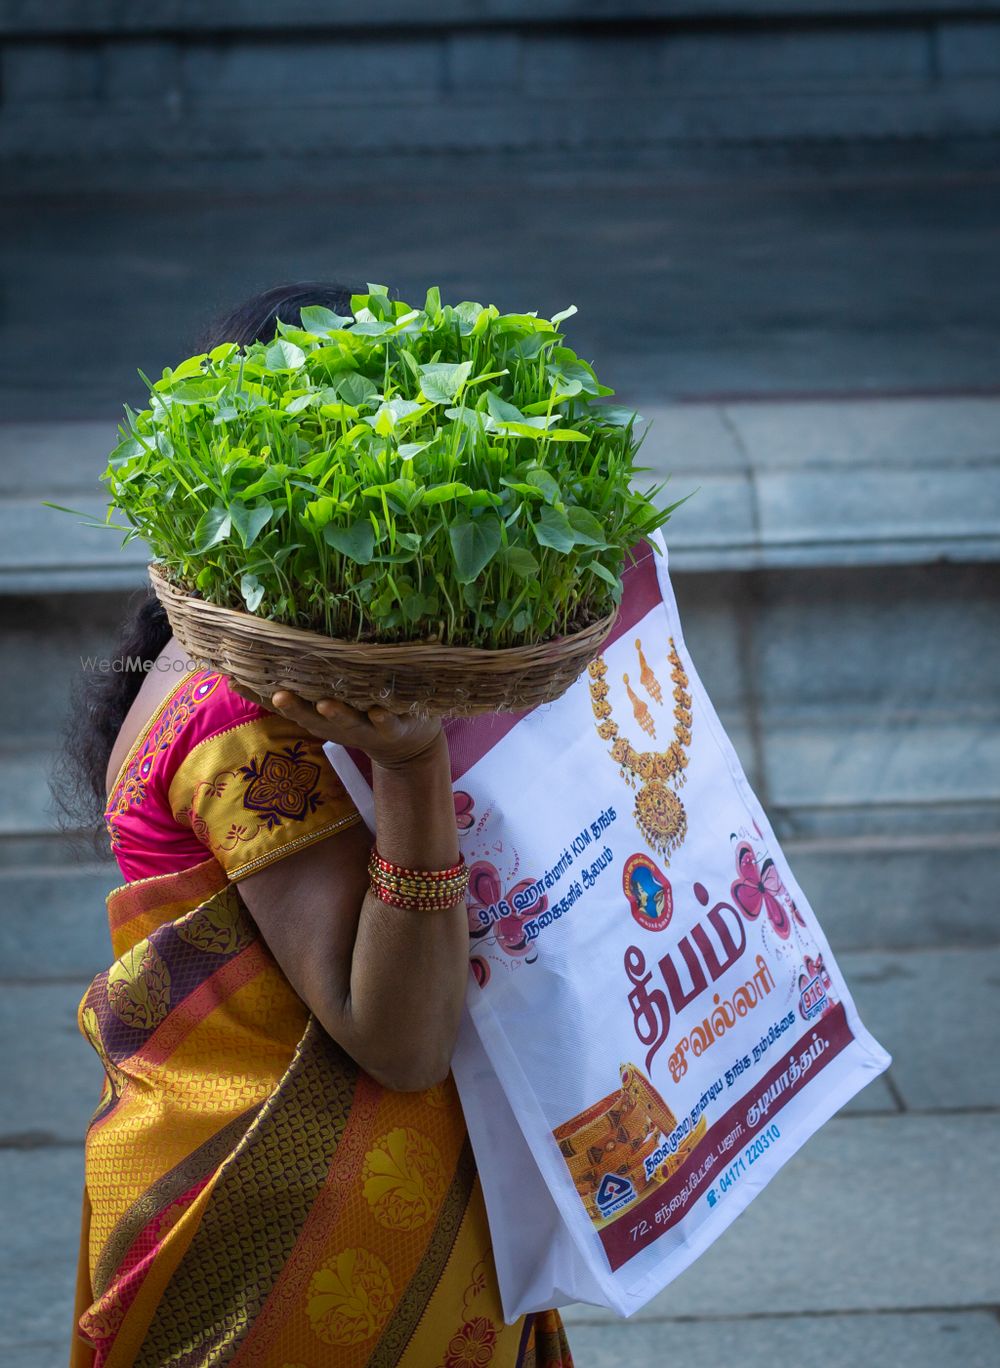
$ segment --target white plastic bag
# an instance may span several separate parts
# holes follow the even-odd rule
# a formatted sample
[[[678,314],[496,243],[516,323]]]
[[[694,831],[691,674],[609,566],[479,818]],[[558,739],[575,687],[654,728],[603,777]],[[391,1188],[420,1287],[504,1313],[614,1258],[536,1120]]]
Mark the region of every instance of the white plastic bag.
[[[645,548],[626,574],[621,612],[602,654],[560,700],[527,713],[447,721],[461,846],[468,865],[472,980],[453,1067],[483,1185],[506,1318],[581,1300],[629,1315],[646,1303],[712,1243],[813,1132],[891,1061],[862,1025],[841,974],[686,653],[663,548],[660,556]],[[371,828],[374,817],[367,757],[329,744],[327,752]]]

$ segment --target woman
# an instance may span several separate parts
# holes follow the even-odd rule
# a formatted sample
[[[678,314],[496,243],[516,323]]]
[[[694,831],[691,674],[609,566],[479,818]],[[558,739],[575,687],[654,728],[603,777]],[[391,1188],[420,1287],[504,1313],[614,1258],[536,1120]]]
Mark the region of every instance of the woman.
[[[82,733],[70,749],[100,804],[124,882],[107,898],[114,964],[94,979],[79,1006],[79,1024],[106,1067],[105,1088],[88,1130],[72,1368],[175,1368],[228,1364],[244,1368],[397,1365],[407,1368],[571,1365],[568,1345],[555,1310],[504,1325],[482,1194],[449,1064],[468,978],[468,927],[446,738],[438,721],[359,712],[330,699],[313,706],[282,689],[268,710],[240,696],[224,677],[186,662],[155,599],[147,598],[123,634],[121,655],[156,660],[144,677],[123,669],[91,680]],[[201,348],[273,337],[276,317],[295,322],[303,303],[350,313],[349,293],[334,286],[276,288],[247,302],[201,339]],[[372,758],[379,865],[369,870],[371,837],[321,750],[326,738],[361,748]]]

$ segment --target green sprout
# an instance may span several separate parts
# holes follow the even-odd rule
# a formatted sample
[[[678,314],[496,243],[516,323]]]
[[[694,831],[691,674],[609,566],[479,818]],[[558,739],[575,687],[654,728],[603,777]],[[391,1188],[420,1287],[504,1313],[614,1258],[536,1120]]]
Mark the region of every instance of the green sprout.
[[[339,638],[385,642],[419,641],[494,648],[538,642],[581,629],[607,615],[620,602],[625,554],[666,522],[673,509],[654,506],[662,484],[642,494],[634,490],[637,414],[603,402],[612,392],[564,342],[558,327],[575,308],[547,320],[466,301],[449,307],[432,288],[421,310],[391,298],[385,286],[371,285],[351,301],[353,317],[343,318],[322,307],[302,308],[298,326],[279,320],[273,340],[241,347],[229,342],[187,359],[151,384],[149,408],[127,413],[103,480],[130,539],[143,538],[171,580],[212,602]]]

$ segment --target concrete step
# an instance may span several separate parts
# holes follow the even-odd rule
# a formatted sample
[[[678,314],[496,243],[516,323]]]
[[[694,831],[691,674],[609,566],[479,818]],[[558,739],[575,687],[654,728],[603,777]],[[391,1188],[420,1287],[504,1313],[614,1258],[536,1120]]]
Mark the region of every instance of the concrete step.
[[[588,1368],[604,1368],[600,1353],[613,1333],[622,1347],[618,1362],[657,1365],[683,1345],[703,1346],[705,1362],[727,1362],[718,1351],[744,1322],[747,1339],[740,1344],[740,1360],[753,1365],[821,1361],[812,1349],[829,1341],[831,1317],[844,1325],[845,1342],[829,1362],[875,1368],[894,1359],[869,1352],[882,1344],[908,1347],[908,1364],[949,1363],[988,1368],[997,1336],[988,1332],[1000,1274],[1000,1250],[994,1237],[1000,1217],[1000,1152],[995,1115],[925,1116],[836,1117],[814,1137],[712,1248],[636,1317],[623,1324],[596,1308],[577,1306],[563,1311],[571,1342],[594,1354]],[[58,1363],[53,1346],[68,1343],[83,1175],[81,1149],[77,1146],[0,1151],[0,1180],[9,1196],[7,1236],[0,1251],[0,1347],[7,1361],[39,1367]],[[796,1326],[791,1317],[820,1314],[801,1326],[808,1346],[780,1353]],[[920,1331],[942,1355],[932,1361],[917,1341]],[[778,1317],[776,1344],[765,1336]],[[846,1345],[857,1347],[854,1357],[844,1358]],[[660,1350],[658,1358],[647,1357],[651,1345]],[[635,1334],[636,1358],[628,1348]]]
[[[675,515],[667,530],[672,563],[679,572],[1000,560],[1000,399],[954,398],[714,404],[639,404],[650,425],[640,458],[650,470],[638,487],[671,476],[664,500],[694,495]],[[149,551],[139,541],[122,550],[120,534],[42,507],[42,500],[68,504],[101,523],[108,511],[96,480],[117,437],[110,421],[0,424],[0,459],[10,474],[0,504],[0,593],[89,592],[141,583]]]
[[[980,172],[960,165],[952,142],[930,163],[895,141],[875,169],[843,168],[844,145],[831,146],[804,171],[760,165],[758,143],[741,174],[706,170],[704,144],[687,172],[668,169],[661,154],[634,168],[620,152],[600,163],[596,150],[499,168],[462,155],[387,169],[360,158],[361,176],[340,158],[329,178],[319,165],[245,163],[252,181],[241,194],[219,185],[217,168],[206,191],[191,191],[191,164],[174,154],[154,160],[177,188],[170,193],[100,192],[99,176],[123,173],[141,188],[146,172],[84,162],[74,172],[90,193],[51,195],[0,197],[0,236],[7,246],[0,269],[7,305],[0,323],[0,413],[9,420],[95,419],[108,424],[107,451],[124,402],[141,407],[146,396],[136,368],[153,377],[191,352],[201,326],[272,281],[312,279],[364,280],[373,268],[406,299],[421,299],[429,283],[440,284],[444,298],[489,300],[505,310],[537,309],[550,315],[574,302],[580,310],[567,329],[568,340],[629,403],[742,396],[762,399],[997,392],[996,356],[1000,345],[1000,274],[994,268],[1000,193],[996,147],[982,143]],[[449,200],[448,232],[441,231],[440,185],[462,186]]]
[[[825,919],[825,928],[865,1024],[894,1057],[890,1074],[877,1079],[850,1103],[846,1113],[856,1118],[872,1114],[990,1111],[1000,1116],[1000,1060],[991,1044],[1000,1026],[1000,945],[981,945],[975,949],[883,952],[844,952],[836,936],[836,923]],[[90,979],[48,979],[49,965],[37,954],[32,977],[5,981],[0,1001],[0,1025],[8,1042],[8,1074],[20,1100],[18,1108],[0,1119],[0,1145],[70,1143],[81,1140],[89,1117],[99,1099],[103,1074],[96,1055],[77,1030],[76,1010]],[[100,908],[80,908],[80,918],[87,923],[93,945],[92,958],[103,969],[110,963],[107,930],[101,925]],[[934,1012],[934,1032],[924,1029],[928,1010]],[[31,1086],[32,1078],[44,1078],[44,1087]]]
[[[704,683],[807,893],[840,945],[866,948],[975,943],[980,934],[995,938],[997,921],[988,915],[1000,841],[1000,709],[995,680],[1000,677],[1000,636],[994,631],[1000,568],[988,565],[778,570],[754,573],[677,573],[675,581],[688,643]],[[97,909],[105,890],[119,879],[112,868],[88,865],[74,886],[75,851],[69,839],[54,835],[47,771],[59,765],[59,733],[82,658],[109,656],[127,596],[105,593],[8,596],[4,601],[4,670],[0,676],[0,861],[10,879],[8,903],[16,926],[25,914],[45,926],[69,973],[75,964],[97,971],[72,929],[79,897]],[[4,936],[5,952],[18,959],[17,937]]]
[[[73,1301],[80,1230],[84,1169],[82,1145],[0,1151],[0,1165],[9,1233],[0,1246],[0,1355],[4,1362],[21,1363],[27,1368],[63,1368],[68,1360],[73,1321]]]
[[[935,728],[947,717],[958,727],[989,728],[998,704],[996,681],[1000,676],[1000,634],[995,632],[1000,566],[985,564],[816,570],[672,575],[686,641],[704,685],[727,726],[748,731],[822,733],[824,726],[847,733],[866,728]],[[16,595],[2,600],[0,695],[0,745],[52,747],[62,728],[71,688],[83,673],[105,670],[131,599],[124,593]],[[913,792],[935,794],[937,782],[954,786],[964,755],[951,751],[947,766],[933,765]],[[975,796],[991,783],[988,775],[976,776],[975,757],[969,757],[968,779],[957,784]],[[867,791],[843,779],[838,801],[863,800]],[[791,791],[776,757],[771,778],[778,789]],[[762,777],[750,746],[743,756],[756,782]],[[889,780],[878,800],[890,801]]]
[[[1000,854],[1000,841],[990,834],[979,838],[941,835],[904,840],[804,841],[793,837],[783,840],[783,849],[836,951],[890,951],[1000,945],[1000,924],[990,897]],[[2,864],[4,848],[0,843],[0,861],[5,895],[0,913],[0,977],[31,982],[38,976],[86,981],[106,966],[108,941],[104,900],[109,890],[122,882],[116,864],[76,862],[73,850],[48,837],[39,837],[33,865]],[[8,854],[24,850],[24,842],[11,843]]]

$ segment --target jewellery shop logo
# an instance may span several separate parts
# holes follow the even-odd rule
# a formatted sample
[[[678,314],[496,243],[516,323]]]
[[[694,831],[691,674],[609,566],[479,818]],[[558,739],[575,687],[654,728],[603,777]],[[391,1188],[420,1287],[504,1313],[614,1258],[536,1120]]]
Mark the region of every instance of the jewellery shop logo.
[[[633,919],[647,931],[661,931],[671,923],[673,909],[672,889],[669,881],[650,857],[641,853],[635,853],[625,863],[622,874],[622,885]]]

